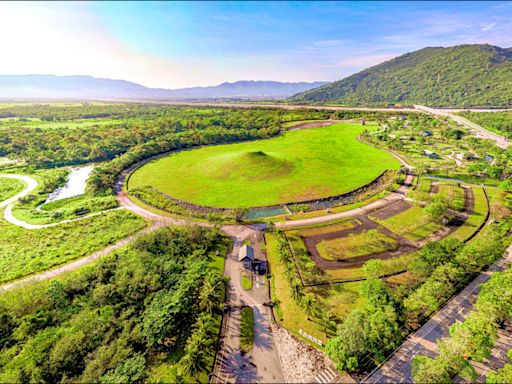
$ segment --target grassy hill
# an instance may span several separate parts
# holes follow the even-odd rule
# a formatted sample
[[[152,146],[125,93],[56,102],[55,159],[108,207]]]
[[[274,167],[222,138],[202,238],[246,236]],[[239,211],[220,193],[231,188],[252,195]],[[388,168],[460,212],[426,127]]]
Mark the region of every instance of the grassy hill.
[[[426,48],[400,56],[330,84],[295,95],[290,100],[294,102],[324,102],[346,105],[424,104],[432,106],[454,106],[458,107],[481,106],[512,106],[512,48],[505,49],[489,45],[461,45],[447,48],[440,47]]]

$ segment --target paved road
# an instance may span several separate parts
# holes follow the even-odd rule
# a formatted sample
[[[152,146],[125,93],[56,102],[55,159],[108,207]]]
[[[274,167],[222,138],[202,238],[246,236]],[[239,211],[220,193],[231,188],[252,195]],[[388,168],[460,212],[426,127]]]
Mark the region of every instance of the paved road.
[[[424,106],[418,105],[413,106],[418,110],[431,114],[444,117],[447,117],[453,120],[459,124],[468,128],[473,132],[475,136],[481,138],[494,140],[496,143],[496,145],[504,149],[511,145],[512,143],[503,136],[490,131],[473,122],[470,121],[461,116],[452,113],[460,110],[449,110],[432,108]],[[477,110],[481,112],[484,111],[492,111],[490,110]],[[497,110],[491,110],[494,112]]]
[[[405,341],[394,355],[383,365],[366,378],[365,382],[370,383],[409,383],[413,382],[411,375],[411,363],[414,357],[418,355],[433,356],[437,355],[438,351],[436,341],[440,338],[449,336],[449,327],[457,321],[463,321],[472,309],[478,295],[481,285],[490,279],[493,273],[505,270],[512,261],[512,246],[507,249],[505,257],[496,262],[486,271],[482,273],[477,277],[460,293],[449,301],[447,305],[434,316],[422,327]]]
[[[235,239],[233,249],[225,264],[225,274],[230,280],[228,290],[228,299],[227,303],[230,310],[229,315],[224,317],[225,325],[225,333],[218,355],[218,363],[214,370],[213,383],[253,383],[257,382],[268,383],[280,383],[285,382],[279,356],[274,339],[271,326],[271,317],[270,308],[262,304],[270,301],[268,290],[264,284],[261,276],[253,275],[253,289],[246,291],[242,289],[241,282],[242,265],[238,260],[238,252],[243,241],[250,241],[255,251],[256,256],[259,260],[264,257],[258,244],[262,239],[262,235],[258,228],[236,225],[222,227],[224,231]],[[242,306],[249,306],[253,309],[254,317],[254,345],[250,352],[245,355],[241,353],[239,340],[240,332],[240,316],[239,311]]]

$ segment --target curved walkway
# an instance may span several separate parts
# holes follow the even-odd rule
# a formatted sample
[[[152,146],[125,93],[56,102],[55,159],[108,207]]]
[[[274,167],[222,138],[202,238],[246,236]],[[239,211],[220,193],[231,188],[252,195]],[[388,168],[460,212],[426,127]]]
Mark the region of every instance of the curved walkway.
[[[21,220],[15,217],[12,212],[14,205],[14,203],[8,206],[4,211],[4,219],[10,223],[17,226],[22,227],[26,229],[33,230],[46,228],[60,225],[85,219],[91,217],[103,214],[103,213],[116,210],[123,209],[123,207],[120,207],[101,211],[82,216],[77,218],[65,220],[53,223],[45,224],[31,224]]]
[[[4,219],[8,222],[12,224],[26,229],[33,230],[51,227],[80,220],[99,215],[105,212],[122,209],[124,207],[120,207],[93,213],[72,219],[69,219],[53,223],[45,224],[31,224],[19,219],[15,217],[12,211],[15,204],[19,199],[29,194],[37,187],[38,183],[32,177],[24,175],[12,174],[0,174],[0,178],[10,178],[19,180],[24,182],[27,186],[24,190],[8,199],[0,202],[0,208],[5,207],[4,214]]]
[[[13,204],[21,198],[31,193],[38,185],[37,181],[30,177],[25,175],[9,174],[0,174],[0,178],[8,178],[15,179],[19,180],[23,182],[27,185],[25,189],[17,194],[5,200],[0,202],[0,208]]]
[[[322,223],[354,216],[366,215],[389,205],[405,198],[410,185],[412,184],[415,175],[408,174],[405,180],[405,185],[400,186],[396,191],[385,197],[367,205],[362,207],[343,212],[316,217],[290,221],[280,222],[274,223],[275,227],[285,229]]]

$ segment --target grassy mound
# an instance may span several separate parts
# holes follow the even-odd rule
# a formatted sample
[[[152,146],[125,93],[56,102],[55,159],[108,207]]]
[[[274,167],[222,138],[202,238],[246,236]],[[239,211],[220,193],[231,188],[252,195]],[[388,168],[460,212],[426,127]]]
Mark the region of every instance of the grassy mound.
[[[347,192],[369,182],[386,169],[399,169],[399,162],[388,153],[357,141],[357,136],[365,130],[377,129],[378,126],[342,123],[326,127],[293,131],[288,131],[284,135],[270,139],[233,144],[211,146],[179,152],[146,164],[133,173],[129,182],[129,188],[137,188],[151,186],[181,200],[203,205],[232,208],[263,206],[325,197]]]
[[[250,180],[252,179],[265,180],[283,177],[288,174],[293,170],[293,164],[276,154],[268,153],[261,151],[250,151],[232,152],[207,158],[197,164],[198,170],[203,170],[205,176],[221,179],[245,179]]]

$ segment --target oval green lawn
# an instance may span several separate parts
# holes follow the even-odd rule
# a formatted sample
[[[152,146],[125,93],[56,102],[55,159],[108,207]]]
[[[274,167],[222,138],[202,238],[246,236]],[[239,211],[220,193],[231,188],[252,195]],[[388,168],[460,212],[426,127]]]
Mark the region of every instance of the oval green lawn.
[[[167,157],[150,162],[134,172],[129,181],[129,188],[149,185],[178,199],[202,205],[231,208],[264,206],[330,196],[347,192],[367,183],[387,169],[398,169],[400,164],[395,158],[386,152],[361,143],[356,139],[364,130],[377,128],[356,124],[340,123],[328,127],[289,131],[279,137],[258,141],[205,147],[174,153]]]

